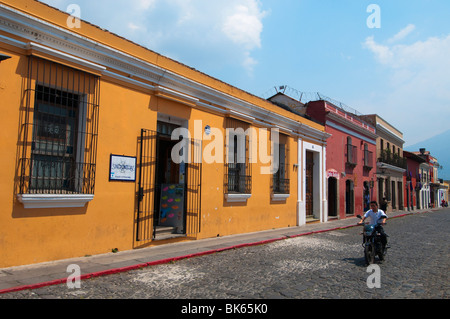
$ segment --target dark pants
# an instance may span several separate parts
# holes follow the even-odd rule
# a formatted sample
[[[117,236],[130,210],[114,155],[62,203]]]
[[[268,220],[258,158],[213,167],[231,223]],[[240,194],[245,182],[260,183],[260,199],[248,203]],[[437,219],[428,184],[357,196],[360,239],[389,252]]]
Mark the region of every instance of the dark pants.
[[[384,231],[383,227],[381,225],[377,225],[379,226],[376,226],[376,232],[377,230],[380,234],[381,243],[382,243],[384,249],[386,247],[387,243],[387,236]]]

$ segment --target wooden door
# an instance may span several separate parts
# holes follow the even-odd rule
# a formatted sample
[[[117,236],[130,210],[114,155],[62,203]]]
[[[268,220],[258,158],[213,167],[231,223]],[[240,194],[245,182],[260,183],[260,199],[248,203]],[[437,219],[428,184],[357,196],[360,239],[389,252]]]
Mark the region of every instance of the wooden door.
[[[313,215],[313,174],[314,164],[313,155],[315,155],[311,152],[306,152],[306,187],[306,195],[305,199],[306,211],[306,217],[312,217]]]

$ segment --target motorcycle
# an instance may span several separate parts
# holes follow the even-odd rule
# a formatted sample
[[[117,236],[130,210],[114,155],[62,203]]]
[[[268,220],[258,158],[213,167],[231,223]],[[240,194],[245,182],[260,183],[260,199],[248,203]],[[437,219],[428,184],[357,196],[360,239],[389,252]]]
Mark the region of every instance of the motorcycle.
[[[373,264],[375,261],[375,256],[378,255],[379,260],[382,261],[385,259],[386,249],[383,245],[381,241],[381,235],[378,230],[378,226],[382,224],[380,223],[376,225],[360,224],[358,225],[364,226],[363,235],[363,244],[365,260],[367,264]],[[357,215],[357,218],[362,219],[361,215]]]

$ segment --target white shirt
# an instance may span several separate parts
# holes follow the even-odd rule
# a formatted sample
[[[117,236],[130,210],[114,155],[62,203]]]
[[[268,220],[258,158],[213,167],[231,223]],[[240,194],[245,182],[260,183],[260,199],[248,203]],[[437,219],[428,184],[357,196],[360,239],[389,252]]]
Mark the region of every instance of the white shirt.
[[[373,212],[372,210],[367,211],[364,215],[365,219],[369,218],[369,225],[377,225],[378,222],[383,216],[387,218],[387,216],[383,211],[379,209],[377,212]]]

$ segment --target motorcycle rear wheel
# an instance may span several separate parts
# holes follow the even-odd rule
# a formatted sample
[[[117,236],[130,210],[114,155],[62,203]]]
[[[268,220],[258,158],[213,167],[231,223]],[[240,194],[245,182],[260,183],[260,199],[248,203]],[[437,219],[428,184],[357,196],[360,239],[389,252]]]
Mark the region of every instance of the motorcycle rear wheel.
[[[378,254],[378,258],[379,256],[380,261],[384,261],[385,259],[386,252],[386,248],[382,246],[381,245],[380,250]]]

